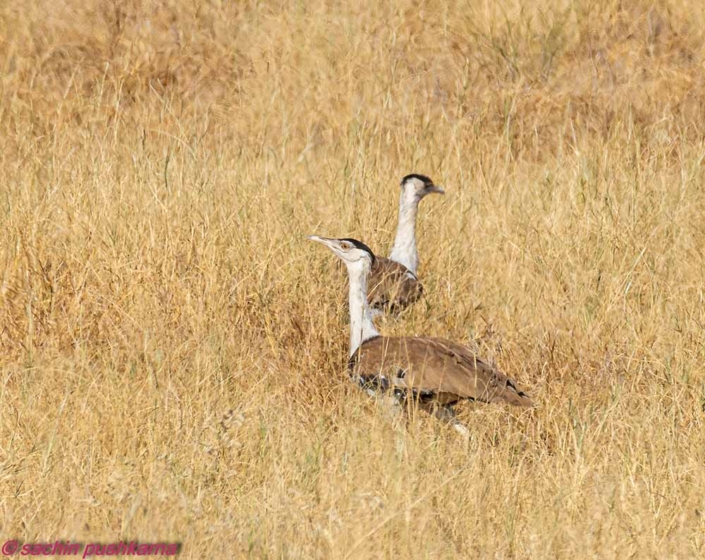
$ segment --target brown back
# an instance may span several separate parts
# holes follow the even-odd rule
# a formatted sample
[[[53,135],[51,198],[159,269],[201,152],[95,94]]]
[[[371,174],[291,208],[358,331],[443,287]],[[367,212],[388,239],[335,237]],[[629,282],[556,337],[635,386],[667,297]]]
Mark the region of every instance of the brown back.
[[[373,308],[388,308],[392,310],[401,309],[415,302],[421,297],[423,290],[421,283],[404,265],[383,257],[378,257],[373,264],[368,279],[368,301]]]
[[[522,391],[513,380],[475,355],[467,347],[442,339],[423,337],[377,337],[363,343],[351,362],[354,374],[365,379],[381,379],[384,384],[410,391],[419,396],[428,396],[447,405],[464,398],[490,403],[500,402],[525,407],[533,406],[531,399]]]

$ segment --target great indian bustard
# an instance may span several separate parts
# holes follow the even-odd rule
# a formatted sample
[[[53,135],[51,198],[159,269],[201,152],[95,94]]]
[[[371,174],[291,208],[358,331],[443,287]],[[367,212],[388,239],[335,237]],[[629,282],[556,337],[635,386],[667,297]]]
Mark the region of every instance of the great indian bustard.
[[[391,390],[398,401],[413,400],[423,409],[451,422],[458,431],[467,435],[467,429],[455,420],[453,406],[462,399],[491,403],[504,403],[524,407],[533,407],[532,399],[517,386],[516,382],[477,356],[468,348],[460,344],[438,338],[422,337],[385,337],[380,335],[372,320],[366,292],[369,274],[377,259],[369,248],[359,241],[349,238],[339,239],[311,236],[308,238],[326,246],[344,262],[347,268],[349,279],[350,343],[349,365],[351,378],[365,388],[385,392]]]
[[[379,313],[385,310],[399,310],[415,302],[421,297],[423,289],[417,277],[419,262],[419,258],[416,241],[416,218],[420,201],[426,196],[433,193],[444,194],[444,190],[438,186],[427,176],[412,173],[402,178],[397,230],[394,243],[389,258],[380,257],[375,259],[370,270],[368,299],[374,313]]]

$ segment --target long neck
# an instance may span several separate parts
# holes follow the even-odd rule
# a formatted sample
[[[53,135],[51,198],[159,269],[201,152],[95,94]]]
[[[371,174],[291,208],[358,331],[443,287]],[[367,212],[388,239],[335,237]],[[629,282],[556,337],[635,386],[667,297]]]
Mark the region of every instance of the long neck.
[[[353,356],[359,347],[366,340],[380,335],[373,323],[367,300],[367,279],[370,267],[367,262],[359,262],[348,265],[349,283],[350,340],[350,356]]]
[[[393,247],[389,258],[406,266],[412,273],[416,274],[418,269],[419,260],[417,248],[415,231],[416,227],[416,219],[418,208],[418,200],[414,194],[402,190],[400,201],[398,226]]]

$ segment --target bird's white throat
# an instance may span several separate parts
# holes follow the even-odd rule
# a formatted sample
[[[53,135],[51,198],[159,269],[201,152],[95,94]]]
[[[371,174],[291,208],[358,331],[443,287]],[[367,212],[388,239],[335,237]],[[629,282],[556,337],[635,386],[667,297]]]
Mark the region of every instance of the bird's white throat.
[[[349,278],[349,302],[350,324],[350,356],[353,356],[363,342],[380,334],[375,327],[372,318],[367,300],[367,281],[370,270],[370,263],[365,259],[350,263],[346,262]]]
[[[390,259],[405,266],[415,275],[417,274],[419,262],[415,233],[419,199],[414,192],[410,192],[403,189],[400,198],[399,216],[397,230],[395,240],[390,255]]]

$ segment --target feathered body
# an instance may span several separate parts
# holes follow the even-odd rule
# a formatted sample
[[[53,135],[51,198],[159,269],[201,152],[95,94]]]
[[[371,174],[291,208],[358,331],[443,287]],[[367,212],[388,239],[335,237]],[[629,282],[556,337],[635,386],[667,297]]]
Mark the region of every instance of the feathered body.
[[[377,257],[371,268],[368,283],[368,302],[373,309],[387,309],[391,311],[402,309],[416,302],[423,295],[423,287],[414,273],[401,264],[387,258]]]
[[[441,405],[452,405],[464,399],[488,403],[503,403],[525,407],[533,406],[532,400],[517,386],[516,382],[475,354],[467,347],[444,339],[424,337],[385,337],[379,336],[364,341],[349,362],[352,377],[362,383],[392,389],[406,397],[411,396],[423,402],[434,401]]]

